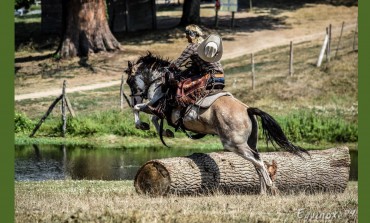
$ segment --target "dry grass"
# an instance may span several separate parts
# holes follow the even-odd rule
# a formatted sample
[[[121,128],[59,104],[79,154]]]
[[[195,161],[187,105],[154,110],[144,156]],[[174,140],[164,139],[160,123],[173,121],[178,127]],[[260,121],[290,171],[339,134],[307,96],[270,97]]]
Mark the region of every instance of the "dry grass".
[[[132,181],[114,181],[110,182],[98,181],[70,181],[23,182],[16,182],[15,186],[16,222],[216,222],[305,222],[341,222],[357,222],[358,196],[357,182],[350,182],[345,192],[341,194],[323,194],[309,195],[303,194],[270,196],[250,195],[226,195],[218,194],[211,196],[191,196],[180,197],[176,196],[162,197],[150,197],[136,194]]]
[[[324,61],[320,68],[316,67],[317,58],[321,48],[321,41],[306,42],[294,45],[294,71],[293,76],[289,76],[288,70],[289,64],[289,46],[284,46],[265,50],[255,54],[255,90],[252,90],[252,81],[250,59],[249,55],[234,59],[225,61],[225,67],[227,71],[227,85],[226,89],[232,93],[238,98],[251,105],[267,109],[272,112],[277,113],[284,113],[288,110],[307,109],[316,108],[323,109],[327,112],[341,112],[353,121],[357,120],[357,116],[358,104],[357,100],[358,90],[358,54],[352,51],[353,33],[346,33],[341,42],[341,46],[335,59],[332,58],[329,64]],[[333,56],[339,37],[337,35],[333,40]]]

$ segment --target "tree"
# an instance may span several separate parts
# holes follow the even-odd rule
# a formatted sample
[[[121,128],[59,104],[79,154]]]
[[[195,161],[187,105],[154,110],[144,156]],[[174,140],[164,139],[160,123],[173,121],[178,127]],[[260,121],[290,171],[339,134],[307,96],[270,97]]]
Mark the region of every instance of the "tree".
[[[80,57],[87,57],[89,53],[94,53],[102,51],[115,51],[120,49],[120,44],[116,39],[111,32],[107,21],[105,0],[64,0],[63,3],[63,35],[60,44],[56,53],[60,53],[61,57],[64,58],[79,56]]]
[[[185,26],[191,24],[200,24],[201,20],[200,19],[200,0],[186,0],[184,1],[182,17],[179,25],[181,26]]]

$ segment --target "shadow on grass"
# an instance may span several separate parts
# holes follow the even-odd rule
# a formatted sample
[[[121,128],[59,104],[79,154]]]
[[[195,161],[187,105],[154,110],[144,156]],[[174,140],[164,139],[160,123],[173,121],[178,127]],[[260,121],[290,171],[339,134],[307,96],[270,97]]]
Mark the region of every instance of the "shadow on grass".
[[[29,56],[17,58],[15,58],[15,63],[21,63],[35,61],[33,62],[37,61],[41,61],[52,57],[54,55],[52,54],[48,54],[44,55],[34,56]]]

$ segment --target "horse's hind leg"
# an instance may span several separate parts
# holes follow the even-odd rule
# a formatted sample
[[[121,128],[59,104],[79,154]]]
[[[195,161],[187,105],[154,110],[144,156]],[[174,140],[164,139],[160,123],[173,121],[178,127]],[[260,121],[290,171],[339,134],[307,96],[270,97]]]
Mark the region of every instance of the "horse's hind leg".
[[[267,192],[267,187],[269,187],[270,188],[273,184],[268,172],[265,166],[263,161],[261,159],[257,159],[254,155],[251,149],[248,145],[244,145],[246,146],[239,146],[236,151],[234,150],[230,150],[235,152],[244,158],[251,162],[252,162],[256,169],[259,176],[261,187],[261,194],[266,194]]]
[[[251,126],[252,126],[250,135],[248,138],[247,142],[249,147],[256,151],[258,151],[257,147],[258,137],[258,123],[256,118],[254,115],[250,115],[249,117],[251,121]],[[263,191],[267,191],[266,184],[266,183],[263,177],[262,176],[263,173],[256,167],[256,170],[259,176],[260,183],[261,189],[261,193],[263,193]],[[276,194],[277,194],[277,192],[273,192],[277,190],[277,189],[274,183],[275,182],[272,182],[271,191],[273,195]],[[268,171],[269,173],[269,175],[271,175],[270,171]],[[270,178],[272,181],[274,180],[270,177]]]
[[[252,127],[251,128],[251,133],[249,137],[248,138],[247,142],[249,147],[256,151],[259,151],[257,150],[258,134],[258,124],[257,120],[255,116],[249,116],[249,119],[250,117]]]

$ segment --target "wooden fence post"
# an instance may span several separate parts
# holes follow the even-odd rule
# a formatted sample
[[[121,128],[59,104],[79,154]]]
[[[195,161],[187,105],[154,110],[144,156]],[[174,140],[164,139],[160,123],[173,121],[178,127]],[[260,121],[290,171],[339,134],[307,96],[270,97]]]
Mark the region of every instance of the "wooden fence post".
[[[123,90],[124,85],[123,87],[124,83],[124,75],[122,75],[120,89],[120,103],[121,111],[123,111],[123,107],[124,107],[123,103],[124,101],[123,96],[124,98],[123,93],[124,88]]]
[[[338,57],[337,56],[337,55],[340,45],[343,32],[345,22],[343,20],[342,24],[341,31],[337,46],[334,58]]]
[[[357,20],[355,29],[354,33],[353,46],[353,51],[356,51],[356,37],[358,30],[358,20]]]
[[[62,137],[65,137],[66,127],[67,120],[66,117],[65,107],[66,103],[65,94],[66,85],[66,81],[65,79],[63,83],[62,96],[62,124],[63,122],[62,127]]]
[[[124,83],[125,83],[123,75],[122,76],[120,90],[120,100],[121,110],[123,110],[123,98],[125,99],[129,107],[132,107],[130,102],[125,93],[124,92]]]
[[[252,80],[252,90],[256,89],[255,88],[255,75],[254,60],[254,55],[252,52],[251,57],[251,64]]]
[[[250,12],[254,11],[253,10],[252,4],[252,0],[249,1],[250,8]]]
[[[231,27],[233,28],[235,25],[235,13],[233,10],[232,14]]]
[[[292,76],[293,76],[293,43],[291,40],[290,45],[290,54],[289,69],[289,75]]]
[[[317,63],[317,67],[320,67],[322,62],[323,57],[327,46],[328,39],[328,35],[326,34],[323,45],[322,46],[319,57]]]
[[[36,132],[40,127],[42,124],[52,111],[57,103],[62,99],[63,95],[60,95],[60,96],[56,98],[52,104],[50,106],[47,111],[42,117],[38,123],[35,127],[32,132],[29,136],[29,137],[33,137]]]
[[[331,51],[331,42],[332,38],[330,37],[332,37],[331,33],[331,29],[332,25],[330,24],[327,33],[328,31],[328,39],[327,54],[327,63],[329,63],[331,59],[330,57]]]
[[[75,113],[72,107],[72,104],[71,104],[69,99],[67,95],[65,93],[65,99],[66,105],[68,109],[68,110],[73,118],[76,117]]]
[[[67,107],[73,118],[74,116],[75,118],[75,114],[71,104],[66,94],[66,82],[64,79],[63,85],[62,94],[54,100],[54,101],[50,106],[47,111],[42,117],[29,136],[29,137],[33,137],[34,135],[52,111],[56,105],[61,99],[62,101],[61,109],[62,111],[62,134],[63,138],[65,136],[67,119],[66,116],[66,108],[64,107]]]

